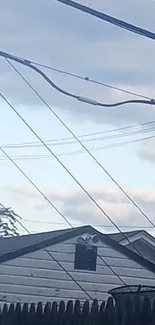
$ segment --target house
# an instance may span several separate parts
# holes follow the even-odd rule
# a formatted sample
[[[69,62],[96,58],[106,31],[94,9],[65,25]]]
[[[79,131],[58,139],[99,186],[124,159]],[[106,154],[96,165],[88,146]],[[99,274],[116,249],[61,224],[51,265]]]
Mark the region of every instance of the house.
[[[137,253],[138,255],[138,252],[146,259],[150,261],[155,264],[155,238],[149,234],[149,233],[144,230],[136,230],[138,231],[134,231],[119,233],[115,233],[109,234],[110,237],[118,243]]]
[[[18,237],[0,239],[0,302],[26,302],[28,303],[42,301],[43,303],[48,301],[73,300],[79,299],[83,301],[88,298],[87,294],[93,299],[97,298],[99,302],[107,299],[109,290],[118,286],[119,287],[124,284],[131,285],[148,285],[155,286],[155,265],[113,239],[108,235],[102,234],[90,226],[85,226],[76,228]]]

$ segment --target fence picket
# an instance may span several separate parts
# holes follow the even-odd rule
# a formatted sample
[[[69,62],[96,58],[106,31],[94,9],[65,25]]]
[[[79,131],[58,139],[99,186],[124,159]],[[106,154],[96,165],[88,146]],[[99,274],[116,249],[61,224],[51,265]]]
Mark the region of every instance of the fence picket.
[[[150,299],[150,297],[145,296],[143,300],[139,299],[137,294],[134,298],[129,295],[120,300],[118,298],[116,303],[111,296],[105,304],[104,300],[100,305],[96,299],[91,304],[88,300],[82,303],[78,300],[74,302],[70,300],[66,305],[64,301],[60,302],[59,307],[57,302],[48,302],[44,305],[39,301],[37,305],[33,303],[30,306],[26,303],[22,305],[19,303],[15,304],[11,303],[10,305],[5,303],[3,306],[0,306],[0,325],[155,325],[155,300]]]

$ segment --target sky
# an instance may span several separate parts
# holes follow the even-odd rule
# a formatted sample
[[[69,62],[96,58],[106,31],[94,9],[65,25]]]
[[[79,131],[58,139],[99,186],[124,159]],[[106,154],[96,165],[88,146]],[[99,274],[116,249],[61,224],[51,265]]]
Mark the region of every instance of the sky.
[[[77,136],[93,133],[103,133],[80,138],[102,165],[129,194],[154,223],[155,221],[155,175],[154,171],[155,163],[155,142],[154,138],[119,146],[120,142],[129,142],[145,137],[153,136],[155,124],[117,132],[111,130],[155,120],[155,107],[150,105],[131,104],[114,108],[97,107],[82,103],[61,94],[52,88],[39,76],[33,71],[18,64],[14,65],[44,99],[47,105],[44,104],[4,59],[0,58],[0,91],[10,103],[43,140],[48,142],[52,151],[85,189],[90,193],[95,200],[123,230],[142,228],[152,232],[150,224],[108,177],[104,172],[74,139],[63,140],[72,136],[48,109],[49,105],[55,112]],[[50,1],[37,0],[24,2],[17,0],[2,0],[0,15],[0,28],[1,50],[22,57],[60,69],[153,98],[155,82],[154,76],[155,72],[154,57],[155,45],[154,41],[132,33],[63,5],[54,0]],[[91,224],[103,232],[116,231],[112,225],[73,179],[50,153],[46,148],[41,145],[36,137],[13,111],[1,97],[0,102],[1,116],[0,145],[39,189],[44,194],[42,196],[34,187],[4,155],[0,152],[0,199],[1,203],[12,208],[15,212],[21,216],[23,225],[31,232],[49,231],[69,227],[63,219],[43,196],[46,196],[73,225]],[[77,2],[86,5],[110,15],[149,30],[155,32],[154,22],[155,2],[150,0],[125,1],[121,0],[88,0],[77,0]],[[41,69],[60,87],[72,93],[106,103],[111,103],[123,100],[138,98],[128,94],[43,68]],[[37,146],[17,147],[7,148],[8,145],[20,144],[34,142]],[[134,130],[136,134],[125,134]],[[25,231],[20,228],[20,233],[24,235]]]

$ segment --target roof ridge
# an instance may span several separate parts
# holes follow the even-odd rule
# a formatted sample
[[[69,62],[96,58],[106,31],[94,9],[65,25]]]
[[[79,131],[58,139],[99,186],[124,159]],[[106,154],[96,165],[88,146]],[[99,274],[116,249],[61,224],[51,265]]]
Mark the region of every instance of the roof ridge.
[[[152,263],[121,244],[109,236],[109,234],[104,234],[100,232],[91,226],[87,225],[88,226],[82,226],[74,228],[63,230],[46,233],[41,233],[46,235],[44,239],[40,240],[36,240],[35,235],[30,238],[35,240],[33,241],[27,240],[26,242],[19,240],[21,246],[15,245],[14,250],[11,244],[5,252],[2,250],[6,247],[4,245],[5,239],[0,247],[2,252],[0,256],[0,263],[16,258],[29,253],[34,252],[42,248],[41,247],[40,242],[44,248],[61,242],[80,235],[84,233],[84,232],[88,232],[92,234],[96,233],[99,237],[99,240],[105,243],[114,249],[119,251],[123,254],[127,256],[131,259],[135,261],[144,267],[155,273],[155,264]],[[51,238],[50,234],[55,233],[56,235]],[[22,239],[24,238],[19,236],[18,239]],[[29,235],[25,237],[29,239]],[[15,236],[11,239],[14,240]],[[39,234],[34,234],[38,235],[39,238]],[[17,245],[17,240],[16,243]]]

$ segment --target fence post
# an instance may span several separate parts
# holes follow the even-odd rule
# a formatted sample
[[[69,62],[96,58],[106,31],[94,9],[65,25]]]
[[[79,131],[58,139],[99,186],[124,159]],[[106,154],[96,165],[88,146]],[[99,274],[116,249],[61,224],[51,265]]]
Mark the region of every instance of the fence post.
[[[78,300],[76,300],[74,306],[73,321],[73,325],[81,325],[82,314],[81,313],[81,308],[80,301]]]
[[[36,312],[36,308],[34,303],[31,303],[29,313],[29,325],[33,325],[35,322]],[[20,325],[22,325],[21,323]]]
[[[58,316],[57,320],[57,324],[60,325],[64,323],[65,308],[65,304],[63,300],[60,302]]]
[[[49,302],[48,301],[45,305],[43,313],[43,324],[46,325],[50,324],[50,320],[51,310],[51,303]]]
[[[99,317],[98,302],[98,301],[99,300],[95,299],[92,304],[91,309],[91,325],[98,325]]]
[[[57,325],[57,318],[58,312],[57,308],[58,310],[57,302],[54,301],[52,304],[50,315],[50,323],[53,325]]]
[[[140,317],[140,321],[141,325],[149,325],[152,321],[152,312],[151,314],[152,308],[151,303],[149,298],[145,296],[143,301],[142,306]]]
[[[105,308],[104,317],[105,321],[104,319],[105,324],[110,325],[114,324],[113,323],[113,313],[114,309],[113,298],[111,297],[109,297],[107,301],[106,307]]]
[[[85,301],[83,305],[82,312],[82,317],[81,319],[82,325],[87,325],[85,324],[90,325],[90,320],[89,305],[89,301]]]
[[[1,325],[8,325],[8,308],[7,304],[4,304],[1,316]]]
[[[64,318],[65,325],[72,325],[73,319],[73,301],[71,300],[67,302],[67,304],[65,312],[65,320]]]

